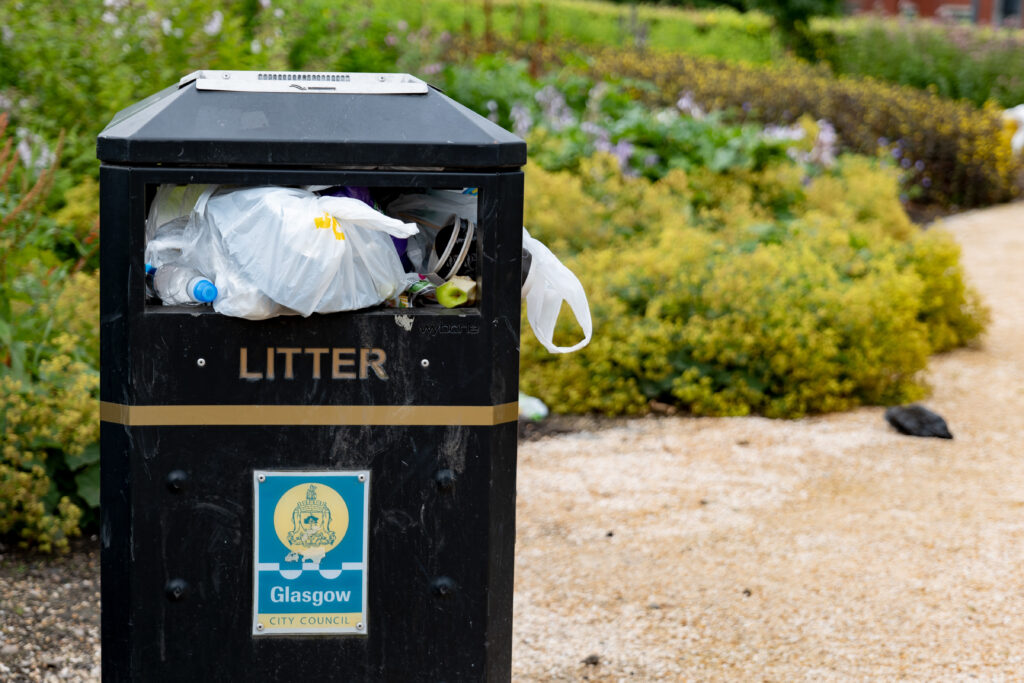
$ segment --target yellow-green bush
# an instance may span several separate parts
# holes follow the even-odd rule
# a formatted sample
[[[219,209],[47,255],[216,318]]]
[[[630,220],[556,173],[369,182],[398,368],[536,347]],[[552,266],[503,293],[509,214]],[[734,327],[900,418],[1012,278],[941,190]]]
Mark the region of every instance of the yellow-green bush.
[[[77,535],[82,511],[68,496],[60,495],[51,477],[56,468],[75,464],[99,437],[98,392],[99,379],[95,364],[88,361],[95,353],[95,338],[97,326],[98,276],[79,273],[67,279],[55,303],[45,307],[57,331],[49,338],[38,341],[42,357],[36,378],[16,377],[12,374],[0,373],[0,432],[3,436],[3,449],[0,455],[0,535],[16,534],[22,546],[48,551],[67,548],[68,537]]]
[[[940,230],[920,231],[912,227],[900,205],[895,173],[864,159],[842,159],[835,169],[807,183],[783,163],[758,173],[676,175],[671,184],[614,176],[616,166],[599,158],[585,163],[576,182],[531,166],[527,173],[527,221],[538,194],[556,206],[566,221],[527,223],[541,240],[571,246],[591,230],[603,237],[567,260],[588,291],[595,323],[593,343],[569,357],[548,355],[526,330],[523,336],[521,381],[524,391],[543,397],[557,412],[644,413],[653,398],[701,415],[743,415],[751,413],[786,417],[917,399],[926,391],[919,375],[932,352],[966,343],[981,332],[985,315],[961,276],[955,242]],[[616,201],[607,197],[600,217],[572,214],[573,203],[589,206],[604,184],[588,185],[587,178],[597,174],[631,188]],[[646,216],[642,230],[618,231],[638,211]],[[571,316],[563,316],[558,333],[572,337]]]
[[[78,502],[90,508],[98,505],[99,474],[98,451],[98,275],[80,272],[88,252],[82,250],[69,254],[79,258],[78,265],[69,267],[57,257],[61,226],[44,214],[57,167],[56,163],[41,171],[25,167],[6,132],[7,115],[0,113],[0,537],[15,537],[19,545],[47,551],[67,548],[68,538],[78,533],[83,511]],[[94,183],[87,185],[82,195],[94,194]],[[59,158],[62,146],[59,142],[54,156]]]

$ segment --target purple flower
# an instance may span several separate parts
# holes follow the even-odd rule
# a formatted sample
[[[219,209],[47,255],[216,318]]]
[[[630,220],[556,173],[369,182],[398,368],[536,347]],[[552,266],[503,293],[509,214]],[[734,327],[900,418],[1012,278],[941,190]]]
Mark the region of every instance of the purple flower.
[[[915,162],[914,166],[917,171],[923,171],[925,167],[925,163],[921,160],[919,160]]]
[[[682,112],[694,118],[699,119],[704,117],[705,113],[703,109],[696,103],[692,92],[687,91],[677,100],[676,107]]]
[[[628,140],[621,140],[613,145],[606,140],[597,140],[594,144],[597,151],[612,154],[616,159],[622,172],[626,175],[637,175],[629,165],[629,161],[634,151],[634,147]]]
[[[528,108],[520,103],[517,103],[511,106],[510,115],[513,122],[513,131],[518,137],[523,137],[529,132],[533,125],[533,120]]]
[[[880,137],[877,141],[878,146],[882,147],[886,147],[888,146],[890,142],[888,138],[884,137]]]
[[[543,117],[549,121],[551,128],[555,131],[563,130],[575,122],[575,118],[562,93],[549,84],[535,94],[535,99],[541,106]]]
[[[211,36],[219,34],[223,25],[224,16],[222,12],[216,9],[212,14],[207,22],[205,23],[203,28],[204,32]]]
[[[927,188],[931,187],[932,183],[931,179],[926,176],[922,178],[921,183],[922,187]]]
[[[584,121],[580,127],[583,132],[592,137],[597,141],[609,142],[610,138],[610,134],[608,130],[602,127],[596,123],[591,121]]]
[[[891,150],[891,154],[894,159],[900,159],[902,155],[902,152],[898,146]]]
[[[767,139],[781,141],[794,141],[803,139],[805,136],[805,132],[803,128],[797,125],[786,127],[775,125],[767,125],[763,130],[763,136]]]
[[[903,158],[900,163],[901,167],[904,169],[908,169],[911,165],[910,159],[906,158]]]

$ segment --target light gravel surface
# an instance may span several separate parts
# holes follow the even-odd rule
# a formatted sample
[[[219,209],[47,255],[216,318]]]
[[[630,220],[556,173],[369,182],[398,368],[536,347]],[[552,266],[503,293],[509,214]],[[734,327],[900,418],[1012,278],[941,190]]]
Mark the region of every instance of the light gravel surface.
[[[661,418],[539,439],[520,446],[514,652],[515,679],[527,681],[562,680],[1024,680],[1024,460],[1020,443],[1024,425],[1024,203],[948,218],[944,224],[959,238],[968,275],[993,309],[993,324],[982,346],[933,358],[928,375],[935,393],[924,403],[947,418],[954,441],[901,436],[886,425],[881,407],[800,420]]]
[[[1019,444],[1024,419],[1024,203],[948,218],[944,224],[960,238],[970,279],[993,309],[993,324],[982,346],[933,358],[928,375],[935,391],[925,404],[948,418],[954,441],[901,437],[886,425],[880,407],[801,420],[654,418],[630,421],[569,421],[572,431],[534,438],[520,444],[513,678],[518,681],[593,680],[819,681],[824,680],[1024,680],[1024,462]],[[98,681],[98,564],[94,541],[67,558],[41,561],[10,552],[0,555],[0,681]]]

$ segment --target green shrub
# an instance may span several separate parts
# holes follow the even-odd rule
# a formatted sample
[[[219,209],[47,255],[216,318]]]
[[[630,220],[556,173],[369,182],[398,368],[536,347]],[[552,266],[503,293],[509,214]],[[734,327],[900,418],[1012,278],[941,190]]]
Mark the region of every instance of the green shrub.
[[[672,104],[683,93],[689,93],[707,110],[731,109],[741,116],[769,123],[790,124],[804,114],[831,122],[846,149],[871,156],[881,153],[891,154],[906,171],[904,183],[910,198],[943,205],[976,206],[1005,201],[1020,193],[1016,178],[1021,166],[1009,146],[1010,131],[1003,125],[998,108],[991,104],[979,109],[967,102],[953,101],[920,90],[843,77],[837,79],[823,70],[788,62],[767,68],[692,57],[625,53],[604,50],[596,53],[591,67],[593,72],[649,80],[657,84],[656,104]]]
[[[964,344],[981,332],[985,316],[958,269],[955,246],[940,230],[915,231],[901,209],[895,173],[865,159],[845,158],[832,170],[804,185],[802,176],[785,172],[785,162],[753,174],[677,173],[669,183],[619,177],[616,182],[647,187],[619,194],[619,201],[595,216],[596,244],[567,260],[588,291],[595,323],[594,342],[570,357],[551,356],[524,330],[521,379],[524,391],[540,396],[557,412],[644,413],[651,399],[671,403],[694,414],[793,417],[869,404],[899,403],[921,397],[926,389],[919,376],[932,352]],[[549,201],[566,209],[581,195],[592,198],[599,184],[588,186],[587,174],[615,174],[617,165],[597,158],[582,165],[579,183],[537,168],[528,169],[527,197],[557,195]],[[575,227],[535,221],[528,198],[527,221],[537,236],[555,245],[568,244]],[[616,217],[646,210],[645,228],[633,234],[615,234]],[[859,189],[871,187],[870,198],[834,193],[836,184]],[[659,217],[638,203],[679,207]],[[574,323],[562,319],[558,333],[572,338]],[[699,194],[704,213],[694,208]]]
[[[20,545],[47,551],[67,548],[68,537],[77,534],[83,510],[98,506],[98,329],[98,275],[73,270],[54,251],[67,229],[36,212],[44,205],[52,187],[60,143],[52,165],[35,176],[32,168],[25,168],[5,133],[6,117],[0,113],[0,435],[3,445],[0,455],[0,535],[17,537]]]
[[[1024,103],[1024,35],[1019,30],[944,24],[926,21],[870,18],[849,18],[841,20],[820,20],[812,23],[811,33],[817,58],[826,63],[838,74],[869,77],[931,91],[948,98],[969,100],[979,107],[991,99],[1006,108]]]

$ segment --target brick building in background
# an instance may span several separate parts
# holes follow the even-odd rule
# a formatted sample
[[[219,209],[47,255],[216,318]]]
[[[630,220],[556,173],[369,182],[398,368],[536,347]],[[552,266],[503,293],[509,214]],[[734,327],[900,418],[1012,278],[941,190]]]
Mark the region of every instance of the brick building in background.
[[[1024,20],[1021,9],[1021,0],[860,0],[856,3],[861,12],[874,12],[891,16],[903,14],[915,15],[920,17],[970,20],[979,25],[1024,27]]]

